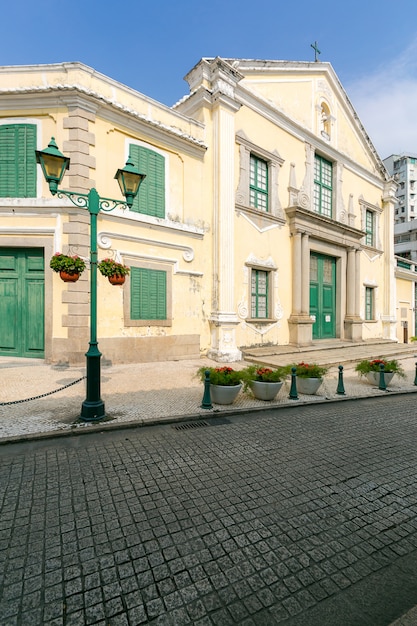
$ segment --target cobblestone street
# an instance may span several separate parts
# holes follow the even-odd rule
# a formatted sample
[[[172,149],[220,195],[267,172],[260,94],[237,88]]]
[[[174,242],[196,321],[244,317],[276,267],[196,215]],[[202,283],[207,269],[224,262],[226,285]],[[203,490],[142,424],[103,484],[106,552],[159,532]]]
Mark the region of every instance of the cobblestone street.
[[[211,625],[387,626],[417,603],[417,422],[414,393],[327,404],[274,408],[261,414],[211,417],[199,422],[185,422],[1,446],[0,579],[0,622],[3,626],[28,625],[81,626],[94,623],[103,626],[135,626],[140,624]]]

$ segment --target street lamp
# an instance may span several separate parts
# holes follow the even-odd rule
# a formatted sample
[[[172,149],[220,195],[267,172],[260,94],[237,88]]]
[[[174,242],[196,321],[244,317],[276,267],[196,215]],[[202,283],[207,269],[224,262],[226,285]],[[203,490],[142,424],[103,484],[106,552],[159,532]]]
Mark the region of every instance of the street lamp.
[[[140,173],[131,160],[129,155],[125,168],[117,170],[115,177],[118,181],[122,193],[125,197],[125,201],[106,198],[101,198],[94,187],[87,194],[72,192],[58,188],[66,170],[70,167],[70,159],[61,153],[52,137],[48,147],[42,151],[36,151],[36,162],[40,164],[51,193],[60,197],[68,197],[75,206],[88,209],[90,216],[90,340],[86,358],[87,389],[86,398],[82,404],[80,419],[86,422],[94,422],[105,418],[105,406],[100,393],[101,378],[100,363],[101,354],[98,348],[97,333],[97,217],[100,211],[109,212],[120,206],[126,206],[130,208],[142,182],[146,175]]]

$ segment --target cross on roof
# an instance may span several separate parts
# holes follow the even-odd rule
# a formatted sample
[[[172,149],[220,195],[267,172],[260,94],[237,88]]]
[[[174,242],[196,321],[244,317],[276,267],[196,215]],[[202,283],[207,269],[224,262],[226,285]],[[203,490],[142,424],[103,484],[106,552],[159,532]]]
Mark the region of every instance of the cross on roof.
[[[321,52],[318,48],[317,41],[315,41],[314,46],[312,43],[311,46],[315,52],[315,62],[318,62],[318,55],[322,53]]]

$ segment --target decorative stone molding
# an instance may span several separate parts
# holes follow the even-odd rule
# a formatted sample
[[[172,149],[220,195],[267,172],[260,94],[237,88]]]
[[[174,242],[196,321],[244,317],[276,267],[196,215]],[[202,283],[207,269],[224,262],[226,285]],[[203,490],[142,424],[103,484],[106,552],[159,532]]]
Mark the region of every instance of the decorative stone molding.
[[[179,250],[183,252],[183,259],[188,263],[194,260],[194,250],[192,247],[174,243],[158,240],[139,237],[134,237],[127,235],[117,234],[110,232],[102,231],[98,233],[97,241],[100,248],[105,249],[110,249],[112,246],[112,237],[115,237],[119,240],[134,242],[139,245],[145,245],[156,246],[164,248]]]
[[[277,270],[277,267],[272,257],[268,257],[268,259],[261,259],[257,257],[252,253],[246,258],[245,265],[251,267],[255,267],[259,269],[273,270]]]
[[[314,157],[315,151],[313,146],[307,142],[305,142],[305,176],[301,188],[299,192],[297,204],[303,208],[312,210],[312,203],[311,199],[313,196],[313,175]]]
[[[365,232],[366,230],[366,210],[372,211],[374,216],[374,220],[375,248],[380,251],[382,250],[382,246],[380,236],[380,219],[382,211],[382,208],[378,205],[373,204],[365,200],[362,195],[359,198],[361,227],[361,230]],[[366,245],[365,235],[362,244]]]
[[[279,172],[279,168],[283,165],[284,161],[277,151],[270,152],[262,148],[250,141],[242,130],[236,133],[236,142],[239,146],[239,181],[235,196],[236,206],[242,210],[246,209],[260,213],[284,219],[284,215],[279,198],[279,187],[278,182]],[[249,200],[250,180],[250,157],[253,154],[267,162],[268,166],[269,191],[268,204],[268,212],[260,211],[250,206]]]

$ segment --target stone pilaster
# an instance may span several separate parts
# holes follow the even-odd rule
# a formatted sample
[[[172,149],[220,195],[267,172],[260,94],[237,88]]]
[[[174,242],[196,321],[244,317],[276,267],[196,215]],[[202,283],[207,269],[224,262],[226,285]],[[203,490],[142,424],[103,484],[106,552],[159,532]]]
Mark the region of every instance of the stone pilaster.
[[[312,328],[313,322],[309,314],[309,258],[310,254],[309,245],[309,239],[307,234],[300,231],[295,231],[292,237],[292,249],[293,257],[292,261],[293,269],[292,292],[292,312],[288,321],[289,327],[290,343],[297,345],[307,345],[312,343]]]
[[[347,250],[347,269],[346,292],[346,314],[344,322],[346,340],[358,341],[362,340],[362,328],[363,322],[359,315],[360,299],[360,267],[359,263],[360,255],[359,249],[351,248]]]
[[[63,152],[71,159],[69,171],[65,179],[65,187],[76,192],[87,193],[95,184],[95,177],[96,159],[90,153],[95,144],[95,135],[94,131],[95,113],[93,109],[81,107],[79,103],[68,102],[68,115],[63,121],[64,128],[68,130],[68,140],[63,143]],[[85,353],[88,347],[90,315],[89,303],[90,295],[90,274],[88,268],[75,284],[66,284],[67,289],[63,293],[63,301],[67,303],[69,313],[62,319],[62,326],[67,327],[68,339],[68,360],[73,363],[82,363],[85,359]],[[68,210],[69,221],[65,224],[63,232],[68,236],[68,254],[76,254],[88,260],[90,253],[90,219],[88,210],[70,206]]]
[[[235,310],[235,274],[234,259],[235,255],[234,244],[235,194],[234,184],[235,178],[235,114],[240,108],[234,97],[234,90],[241,76],[235,69],[220,59],[214,59],[210,66],[209,75],[205,77],[210,80],[210,90],[212,94],[213,142],[214,227],[214,271],[212,312],[210,316],[211,332],[211,347],[208,353],[209,357],[222,362],[241,360],[241,353],[236,344],[236,329],[240,321]]]
[[[391,180],[385,183],[382,200],[383,204],[383,212],[381,216],[381,221],[383,221],[383,229],[384,268],[383,310],[382,313],[383,337],[387,339],[397,340],[396,329],[397,322],[396,317],[396,292],[395,269],[394,244],[394,207],[396,200],[395,193],[396,183]]]

